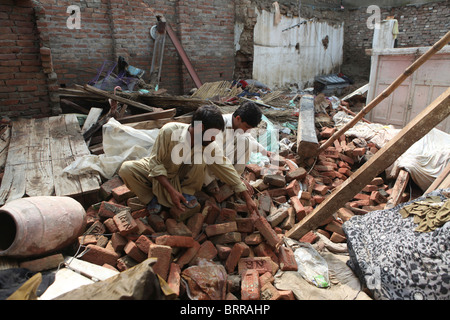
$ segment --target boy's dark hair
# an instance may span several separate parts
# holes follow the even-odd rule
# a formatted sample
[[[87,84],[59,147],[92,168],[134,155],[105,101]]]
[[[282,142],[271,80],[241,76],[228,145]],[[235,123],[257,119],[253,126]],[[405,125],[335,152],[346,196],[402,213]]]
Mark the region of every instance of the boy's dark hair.
[[[234,111],[233,116],[233,117],[240,116],[242,121],[245,122],[253,128],[258,126],[261,121],[262,117],[262,112],[260,108],[254,103],[249,101],[250,102],[246,102]]]
[[[221,110],[217,106],[211,105],[205,105],[198,108],[193,115],[191,124],[193,125],[197,121],[201,121],[204,127],[204,131],[214,128],[219,130],[224,131],[225,125]]]

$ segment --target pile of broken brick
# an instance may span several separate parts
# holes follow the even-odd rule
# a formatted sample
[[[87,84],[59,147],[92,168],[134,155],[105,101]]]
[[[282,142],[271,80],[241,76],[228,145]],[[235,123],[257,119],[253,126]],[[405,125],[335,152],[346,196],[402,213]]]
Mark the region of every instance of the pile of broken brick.
[[[158,215],[150,214],[118,176],[102,184],[100,193],[103,200],[87,209],[88,223],[86,233],[79,237],[79,244],[87,248],[79,259],[120,271],[126,270],[150,257],[157,257],[157,261],[153,266],[153,271],[165,281],[179,299],[186,297],[186,283],[183,279],[185,270],[205,259],[222,266],[227,272],[225,299],[257,300],[262,299],[296,299],[291,291],[278,290],[273,286],[276,271],[296,271],[297,266],[293,252],[288,246],[280,245],[284,234],[314,210],[333,190],[352,175],[352,171],[378,150],[374,144],[344,136],[334,141],[334,146],[326,149],[316,158],[307,160],[300,165],[294,152],[290,150],[272,157],[270,165],[248,164],[242,178],[252,187],[253,197],[258,204],[259,214],[257,218],[248,216],[246,203],[238,198],[227,185],[220,185],[220,193],[208,194],[202,191],[196,194],[200,206],[180,213],[173,208],[164,210]],[[319,239],[318,232],[336,243],[346,242],[346,238],[341,225],[355,214],[360,214],[384,208],[389,195],[389,189],[381,177],[377,177],[350,201],[340,208],[316,230],[312,230],[298,241],[314,243]],[[318,135],[327,140],[337,129],[325,127]]]

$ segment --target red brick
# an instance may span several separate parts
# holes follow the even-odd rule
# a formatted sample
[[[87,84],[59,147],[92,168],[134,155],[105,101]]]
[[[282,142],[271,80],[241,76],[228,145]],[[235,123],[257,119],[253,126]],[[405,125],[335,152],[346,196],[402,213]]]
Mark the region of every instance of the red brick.
[[[64,262],[64,258],[62,254],[56,254],[52,255],[36,259],[25,261],[20,262],[19,265],[20,268],[24,268],[29,270],[33,272],[38,272],[58,268],[60,264]]]
[[[260,244],[263,240],[263,238],[261,234],[256,232],[250,234],[245,237],[244,242],[249,245],[256,245]]]
[[[124,236],[125,235],[133,233],[137,231],[139,227],[138,226],[128,210],[124,210],[114,215],[113,219],[116,224],[120,234]]]
[[[156,238],[155,242],[157,245],[161,245],[173,247],[193,247],[197,242],[191,237],[172,235],[163,235]]]
[[[314,188],[314,191],[318,193],[323,196],[323,195],[327,194],[327,193],[329,189],[326,185],[320,184],[316,184]]]
[[[111,197],[112,195],[112,191],[113,189],[122,185],[123,185],[123,182],[119,176],[114,176],[113,178],[107,181],[100,186],[100,195],[102,199],[107,199]]]
[[[203,221],[207,224],[214,224],[220,212],[220,209],[217,204],[214,200],[207,200],[205,203],[204,208],[202,214],[206,215],[205,216],[205,221]]]
[[[373,191],[370,196],[370,200],[371,200],[378,204],[385,203],[387,203],[387,198],[384,196],[378,191]]]
[[[319,238],[316,234],[311,231],[307,232],[302,238],[299,239],[300,242],[305,242],[310,243],[312,244],[316,242]]]
[[[286,188],[284,187],[280,188],[268,189],[267,192],[268,193],[270,197],[274,198],[275,197],[282,196],[287,194]]]
[[[175,263],[171,263],[168,276],[167,283],[169,287],[174,293],[177,297],[180,296],[181,275],[181,269],[179,265]]]
[[[252,219],[250,218],[237,218],[236,221],[237,227],[237,231],[243,233],[252,233],[254,230],[254,223]]]
[[[174,219],[170,218],[167,218],[165,222],[167,230],[167,232],[171,235],[175,235],[192,237],[192,232],[183,222],[179,222]]]
[[[218,254],[218,251],[216,247],[211,241],[207,240],[208,241],[203,242],[200,247],[195,258],[201,258],[209,260],[213,260]]]
[[[114,233],[119,232],[118,228],[116,224],[113,219],[114,218],[107,218],[103,223],[106,228],[110,233]]]
[[[339,168],[338,171],[339,173],[343,174],[348,177],[350,177],[352,175],[352,171],[350,169],[346,168]]]
[[[114,250],[119,253],[119,252],[123,251],[124,248],[128,241],[125,237],[122,236],[118,233],[113,233],[111,237],[111,243]]]
[[[378,186],[383,184],[384,182],[382,178],[381,177],[377,177],[375,178],[371,181],[372,182],[368,184],[372,185],[376,185]]]
[[[294,256],[294,253],[291,248],[284,246],[280,246],[278,255],[279,259],[279,266],[282,271],[297,271],[298,269],[297,263]]]
[[[128,241],[124,248],[124,252],[133,259],[139,263],[145,260],[146,260],[147,256],[143,251],[141,251],[133,241]]]
[[[357,193],[353,198],[353,199],[360,200],[368,200],[370,199],[370,195],[361,193]]]
[[[140,219],[134,219],[136,223],[138,226],[136,233],[137,236],[146,235],[150,235],[156,232],[146,223]]]
[[[103,219],[112,218],[117,214],[122,211],[127,210],[131,212],[129,208],[125,206],[105,201],[101,201],[100,207],[98,211],[98,215]]]
[[[333,147],[329,147],[323,151],[322,154],[323,155],[329,158],[336,159],[338,159],[341,153],[340,153]]]
[[[228,246],[220,244],[217,244],[216,246],[218,254],[219,259],[224,260],[226,260],[227,259],[229,254],[230,254],[232,248]]]
[[[290,200],[291,204],[294,209],[297,219],[298,222],[302,220],[306,215],[305,209],[304,207],[298,198],[299,197],[291,197]]]
[[[344,153],[339,153],[339,158],[343,161],[347,162],[348,164],[352,165],[354,164],[354,160],[350,157],[346,155],[342,154]]]
[[[85,250],[83,255],[79,258],[82,260],[87,261],[91,263],[96,264],[101,266],[105,263],[115,266],[120,256],[116,253],[99,246],[95,245],[88,245]]]
[[[275,247],[280,241],[280,239],[271,226],[265,218],[260,216],[255,222],[255,226],[256,228],[262,235],[270,246]]]
[[[277,289],[270,283],[266,283],[265,285],[261,287],[261,300],[280,300],[281,296],[281,295]]]
[[[278,291],[280,295],[279,301],[280,300],[296,300],[294,294],[291,290],[280,290]]]
[[[228,273],[233,273],[245,249],[245,247],[240,243],[235,243],[230,252],[225,263],[225,267]]]
[[[246,258],[240,258],[238,265],[238,273],[242,275],[246,270],[252,269],[256,270],[259,274],[263,274],[269,271],[273,276],[279,268],[278,264],[277,264],[269,257],[248,257]]]
[[[205,232],[209,238],[216,235],[223,234],[230,232],[234,232],[238,230],[236,221],[231,221],[233,222],[227,222],[213,225],[209,225],[205,228]]]
[[[367,185],[361,190],[364,192],[370,192],[370,193],[374,191],[377,191],[379,187],[375,185]]]
[[[225,184],[221,186],[219,192],[214,194],[214,199],[215,197],[216,201],[220,203],[221,202],[227,199],[233,195],[234,193],[233,189],[227,184]]]
[[[350,218],[354,216],[353,212],[350,212],[352,211],[345,208],[339,208],[337,212],[338,217],[344,222],[345,222],[351,219]]]
[[[132,217],[135,219],[143,218],[147,217],[149,213],[147,209],[145,208],[137,210],[131,212]]]
[[[346,242],[346,237],[336,232],[333,232],[330,238],[331,241],[335,243],[341,243]]]
[[[237,217],[237,211],[233,209],[227,208],[222,208],[215,222],[219,224],[222,223],[228,222],[235,221]]]
[[[274,276],[269,272],[267,272],[259,276],[260,287],[263,287],[266,283],[270,283],[273,284],[274,282]]]
[[[171,257],[172,249],[170,246],[160,245],[155,244],[150,246],[149,249],[148,257],[151,258],[153,257],[157,259],[156,263],[152,265],[153,271],[166,281],[167,277],[171,263]]]
[[[353,156],[361,156],[365,155],[366,151],[366,149],[364,148],[355,148],[353,151]]]
[[[186,225],[188,227],[192,234],[192,237],[195,239],[200,232],[201,232],[203,224],[205,218],[203,214],[199,213],[198,213],[189,218]]]
[[[163,218],[159,215],[154,214],[150,214],[147,218],[147,220],[149,224],[155,232],[165,232],[167,229]]]
[[[259,276],[257,271],[255,270],[248,270],[242,275],[241,290],[241,299],[244,300],[260,300],[260,299]]]
[[[320,133],[320,136],[323,138],[329,138],[335,133],[337,129],[334,127],[324,127]]]
[[[338,233],[339,234],[343,236],[345,236],[345,234],[342,228],[342,224],[334,220],[333,221],[327,224],[325,228],[325,230],[332,232]]]
[[[255,174],[255,178],[260,178],[261,174],[261,169],[262,169],[259,165],[255,164],[247,164],[246,167],[246,169]]]
[[[136,245],[140,250],[148,255],[148,251],[151,244],[155,244],[145,235],[141,235],[135,242]]]
[[[299,180],[292,180],[288,185],[286,188],[287,194],[290,197],[297,196],[301,189],[300,185],[298,181]]]
[[[193,245],[185,250],[183,254],[176,260],[176,263],[182,268],[187,264],[189,264],[196,256],[200,248],[200,245],[196,240]]]
[[[217,235],[210,238],[211,241],[215,244],[227,244],[232,243],[239,242],[242,240],[242,236],[241,233],[237,232],[228,232],[226,233]]]
[[[294,170],[287,173],[286,176],[286,181],[289,182],[293,180],[302,180],[306,177],[307,173],[307,171],[302,167],[298,167],[298,168]]]

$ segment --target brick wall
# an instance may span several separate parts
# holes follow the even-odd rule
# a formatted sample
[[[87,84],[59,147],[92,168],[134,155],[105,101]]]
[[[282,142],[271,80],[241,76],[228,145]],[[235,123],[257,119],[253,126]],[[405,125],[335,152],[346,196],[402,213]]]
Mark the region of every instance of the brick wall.
[[[395,16],[399,23],[398,47],[410,47],[431,46],[447,33],[450,28],[450,8],[447,2],[437,2],[421,5],[416,5],[388,8],[381,8],[381,19],[384,19],[388,16]],[[366,23],[371,14],[366,12],[367,8],[362,6],[362,8],[347,10],[345,20],[344,57],[344,69],[350,70],[352,66],[358,65],[360,74],[368,81],[370,72],[370,56],[366,55],[365,50],[371,48],[372,44],[373,30],[367,28]]]
[[[47,77],[43,70],[40,54],[40,42],[39,33],[37,29],[34,11],[31,1],[13,1],[3,0],[0,5],[0,114],[12,118],[20,116],[43,115],[50,113],[50,108],[47,81]]]
[[[67,15],[66,10],[73,1],[57,1],[43,0],[41,2],[45,8],[48,21],[55,69],[60,84],[67,86],[86,83],[94,77],[105,60],[116,63],[118,56],[123,56],[129,64],[145,70],[144,80],[149,80],[154,44],[150,34],[151,27],[157,23],[155,14],[162,14],[175,32],[183,46],[202,82],[231,79],[233,70],[234,1],[165,1],[161,0],[149,1],[134,1],[118,0],[98,1],[92,0],[80,3],[81,21],[81,30],[66,28]],[[167,89],[171,94],[182,94],[188,92],[194,85],[173,44],[167,35],[166,39],[160,87]]]
[[[102,65],[106,63],[107,69],[116,65],[118,56],[123,56],[129,64],[145,70],[144,80],[149,81],[154,45],[154,41],[150,34],[151,27],[157,23],[155,14],[163,15],[176,34],[202,82],[229,80],[233,78],[234,62],[234,0],[223,1],[163,0],[132,1],[128,0],[90,0],[79,2],[64,0],[16,1],[6,0],[2,2],[0,13],[1,28],[0,83],[1,107],[0,114],[14,116],[23,115],[36,115],[47,116],[59,109],[53,106],[57,87],[70,87],[76,84],[84,84],[95,78]],[[184,94],[195,86],[168,35],[166,40],[160,86],[172,94]],[[67,22],[70,14],[67,10],[69,6],[76,4],[80,9],[81,29],[68,29]],[[46,48],[40,51],[40,46]]]
[[[186,0],[178,2],[179,30],[180,36],[180,40],[193,65],[202,83],[223,80],[231,80],[233,76],[234,64],[234,1],[230,0]],[[195,86],[184,66],[183,67],[183,89],[187,91]]]

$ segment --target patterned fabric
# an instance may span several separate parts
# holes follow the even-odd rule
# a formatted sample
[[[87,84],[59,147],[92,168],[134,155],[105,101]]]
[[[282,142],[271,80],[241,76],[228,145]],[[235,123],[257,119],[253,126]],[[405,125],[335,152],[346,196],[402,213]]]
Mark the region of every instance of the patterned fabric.
[[[403,218],[398,211],[405,206],[417,201],[424,200],[425,196],[407,203],[401,204],[394,208],[387,210],[374,211],[362,216],[355,216],[343,224],[343,228],[347,236],[347,241],[350,258],[348,265],[373,294],[374,299],[383,300],[448,300],[450,296],[450,221],[430,232],[416,232],[417,225],[412,216]],[[441,197],[442,201],[449,201],[450,189],[434,191],[428,195]]]

